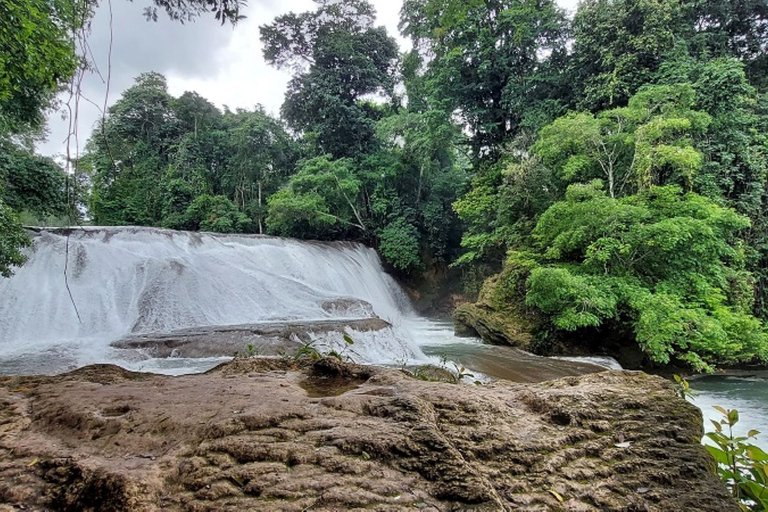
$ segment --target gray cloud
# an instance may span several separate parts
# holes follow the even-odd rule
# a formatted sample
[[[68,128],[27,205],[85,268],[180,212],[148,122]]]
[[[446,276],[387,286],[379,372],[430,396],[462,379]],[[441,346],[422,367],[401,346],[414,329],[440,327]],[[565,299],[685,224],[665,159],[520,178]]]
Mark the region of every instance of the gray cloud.
[[[112,43],[111,60],[111,76],[109,80],[109,104],[113,103],[141,72],[157,71],[167,76],[171,82],[216,77],[226,65],[227,51],[236,31],[253,22],[250,18],[237,27],[223,26],[210,15],[185,24],[169,21],[162,12],[157,22],[146,21],[143,15],[144,3],[135,3],[124,0],[112,0],[112,21],[110,25],[109,4],[103,1],[92,22],[88,41],[92,54],[91,61],[95,63],[97,70],[86,74],[81,87],[82,98],[77,109],[79,144],[81,150],[93,125],[102,116],[99,107],[104,104],[107,91],[106,82],[109,71],[110,39]],[[49,138],[37,148],[41,153],[53,155],[65,153],[65,142],[69,129],[69,122],[62,118],[68,112],[65,108],[49,115]],[[260,9],[258,3],[249,6],[248,11]],[[76,143],[72,140],[70,149],[74,154]],[[61,100],[66,101],[69,95],[63,94]],[[271,16],[260,23],[271,21]]]
[[[262,58],[258,27],[289,11],[301,12],[313,8],[312,0],[280,0],[251,0],[245,11],[247,18],[235,27],[218,23],[212,16],[200,18],[192,23],[181,24],[169,20],[160,12],[158,22],[147,22],[143,16],[143,7],[149,1],[112,0],[113,15],[112,32],[112,58],[109,103],[115,102],[141,72],[158,71],[168,78],[170,93],[177,95],[193,89],[219,106],[227,105],[231,108],[251,108],[260,102],[272,114],[278,114],[290,75],[269,67]],[[102,76],[106,79],[110,28],[107,0],[103,1],[93,21],[89,43]],[[65,154],[68,123],[59,112],[53,112],[49,117],[50,139],[37,148],[41,153],[49,155]],[[100,109],[82,99],[78,111],[78,137],[69,145],[73,154],[82,149],[94,124],[101,116]],[[402,0],[372,0],[378,11],[378,21],[397,37],[401,46],[408,47],[408,41],[398,36],[397,26]],[[82,88],[84,97],[98,105],[104,105],[106,90],[105,81],[95,72],[85,76]],[[559,0],[562,6],[572,10],[578,0]]]

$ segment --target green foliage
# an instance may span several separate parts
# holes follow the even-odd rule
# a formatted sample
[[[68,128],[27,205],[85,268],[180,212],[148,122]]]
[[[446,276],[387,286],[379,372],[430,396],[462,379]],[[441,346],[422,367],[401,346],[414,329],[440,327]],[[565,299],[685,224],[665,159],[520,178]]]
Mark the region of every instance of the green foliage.
[[[266,114],[260,107],[252,111],[221,112],[214,105],[195,93],[186,93],[175,99],[168,93],[165,78],[157,73],[145,73],[110,109],[109,116],[89,141],[87,160],[93,165],[90,210],[95,224],[107,225],[136,224],[195,230],[199,229],[223,232],[262,232],[267,200],[282,184],[294,164],[296,149],[294,143],[279,121]]]
[[[433,260],[444,262],[450,259],[452,249],[456,247],[460,235],[458,220],[451,206],[467,181],[467,162],[461,153],[457,151],[457,145],[463,141],[463,136],[451,122],[444,111],[436,109],[417,110],[409,106],[409,110],[402,110],[379,121],[377,128],[377,134],[383,148],[363,162],[366,186],[372,190],[370,207],[373,224],[382,228],[393,222],[402,221],[409,223],[417,229],[419,244]],[[413,76],[408,83],[418,91],[420,80]]]
[[[380,243],[379,250],[385,261],[397,269],[403,271],[411,271],[418,270],[422,265],[419,252],[420,248],[418,231],[415,227],[402,219],[398,219],[388,225],[379,232],[379,237]]]
[[[352,229],[367,231],[356,206],[361,187],[360,180],[352,173],[352,163],[349,159],[332,160],[330,156],[326,155],[301,162],[297,173],[291,177],[286,187],[269,199],[267,224],[271,233],[280,235],[307,238],[324,238],[334,234],[344,233]]]
[[[53,215],[61,215],[67,212],[67,204],[65,192],[66,176],[63,170],[52,159],[34,155],[31,151],[23,149],[9,142],[0,142],[0,186],[3,190],[0,194],[7,206],[17,211],[25,210],[41,218]]]
[[[206,194],[196,197],[191,203],[185,213],[185,220],[184,224],[194,230],[209,231],[223,233],[241,233],[247,230],[251,223],[251,219],[239,211],[234,203],[224,196],[212,196]]]
[[[500,205],[500,199],[496,193],[502,179],[500,165],[496,165],[482,171],[476,175],[469,192],[453,204],[454,209],[459,217],[466,225],[466,230],[461,242],[462,247],[467,251],[453,264],[457,266],[488,260],[499,259],[505,248],[502,227],[498,221],[498,212]]]
[[[768,454],[758,447],[748,442],[760,433],[755,430],[750,430],[746,436],[734,436],[733,427],[739,422],[739,414],[737,410],[727,410],[715,405],[715,409],[724,417],[719,421],[711,421],[716,431],[707,433],[706,437],[715,445],[705,444],[706,448],[716,461],[718,473],[744,511],[750,510],[759,511],[768,510]]]
[[[79,1],[11,0],[0,0],[0,136],[38,130],[44,122],[44,116],[60,86],[72,76],[78,63],[69,31],[76,28],[90,15],[87,3]]]
[[[351,348],[355,343],[354,339],[345,332],[342,337],[345,346],[340,351],[330,348],[328,341],[312,340],[304,343],[300,346],[294,355],[294,361],[307,360],[316,361],[325,357],[332,357],[344,362],[355,362],[349,353],[354,354],[359,357]]]
[[[145,7],[144,14],[148,20],[157,21],[158,17],[158,9],[164,10],[170,19],[178,22],[192,21],[204,14],[213,13],[215,19],[220,21],[222,25],[228,22],[234,24],[246,17],[239,12],[246,4],[244,0],[152,0],[153,5]]]
[[[7,278],[13,274],[13,267],[21,266],[26,260],[25,256],[21,251],[21,249],[30,245],[30,240],[23,230],[16,214],[0,199],[0,276]]]
[[[695,392],[691,389],[690,384],[686,379],[674,373],[673,378],[675,382],[674,387],[676,395],[680,398],[685,400],[689,398],[693,399]]]
[[[574,85],[577,89],[577,104],[580,108],[595,112],[604,109],[626,105],[630,97],[642,87],[652,81],[666,54],[673,49],[677,40],[692,37],[694,28],[687,15],[693,7],[691,2],[678,2],[670,0],[588,0],[580,3],[573,21],[573,54],[570,60]]]
[[[768,75],[768,60],[766,56],[768,45],[768,3],[764,0],[750,0],[742,2],[732,2],[724,0],[694,3],[693,22],[700,32],[693,43],[703,47],[702,51],[714,56],[730,56],[745,64],[752,84],[765,86]]]
[[[523,129],[535,130],[562,112],[564,104],[568,103],[568,85],[564,82],[563,66],[566,50],[566,16],[554,1],[530,0],[519,1],[493,0],[488,2],[449,0],[406,0],[401,13],[401,30],[412,39],[414,48],[421,49],[431,57],[426,72],[428,80],[425,93],[445,110],[457,113],[471,133],[473,150],[476,157],[496,155],[500,144]]]
[[[586,112],[569,114],[544,127],[532,150],[564,183],[583,182],[598,178],[606,181],[611,198],[628,193],[653,184],[678,183],[690,189],[697,171],[702,167],[703,157],[693,146],[693,138],[705,132],[710,120],[708,114],[693,110],[694,90],[688,83],[666,86],[647,86],[630,99],[627,107],[608,110],[595,115]]]
[[[327,0],[316,0],[317,10],[299,14],[291,13],[278,17],[273,23],[260,28],[265,60],[279,68],[292,67],[297,71],[290,83],[282,111],[283,116],[292,128],[313,133],[320,154],[327,153],[337,158],[352,157],[373,150],[376,110],[361,100],[367,95],[388,94],[394,85],[393,74],[397,57],[397,43],[388,35],[383,27],[374,27],[375,12],[371,4],[364,0],[340,3]]]
[[[231,153],[229,161],[229,172],[224,175],[222,182],[225,190],[235,201],[243,211],[253,214],[258,224],[259,234],[264,232],[262,218],[266,216],[265,198],[275,192],[292,169],[295,151],[293,142],[285,131],[281,123],[268,115],[259,107],[254,113],[239,111],[237,116],[232,116],[234,126],[231,130]]]
[[[544,258],[542,266],[533,270],[528,279],[527,303],[550,316],[555,327],[567,331],[603,325],[608,321],[630,324],[642,349],[655,361],[667,363],[672,355],[699,370],[707,370],[711,364],[747,362],[768,357],[768,337],[760,322],[730,299],[728,281],[745,278],[738,271],[744,256],[732,246],[740,231],[750,226],[747,219],[694,193],[683,194],[678,187],[652,187],[640,194],[619,199],[609,198],[596,184],[569,186],[565,201],[556,203],[541,216],[534,232],[536,243]]]

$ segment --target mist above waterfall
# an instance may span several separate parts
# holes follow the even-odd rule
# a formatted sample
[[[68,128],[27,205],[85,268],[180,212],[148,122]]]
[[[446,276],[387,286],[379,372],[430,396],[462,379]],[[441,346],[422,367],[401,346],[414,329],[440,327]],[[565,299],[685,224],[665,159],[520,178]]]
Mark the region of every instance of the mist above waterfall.
[[[424,357],[403,326],[403,317],[410,314],[409,302],[394,280],[383,271],[375,251],[360,244],[310,242],[270,237],[179,232],[152,228],[109,228],[71,229],[68,244],[65,230],[43,231],[35,236],[28,263],[19,269],[14,277],[0,281],[0,358],[10,360],[48,353],[72,359],[71,365],[110,361],[109,343],[130,335],[170,332],[193,327],[250,324],[264,322],[330,320],[376,315],[392,324],[392,328],[368,336],[372,338],[355,349],[366,362],[386,362]],[[65,265],[71,297],[65,282]]]

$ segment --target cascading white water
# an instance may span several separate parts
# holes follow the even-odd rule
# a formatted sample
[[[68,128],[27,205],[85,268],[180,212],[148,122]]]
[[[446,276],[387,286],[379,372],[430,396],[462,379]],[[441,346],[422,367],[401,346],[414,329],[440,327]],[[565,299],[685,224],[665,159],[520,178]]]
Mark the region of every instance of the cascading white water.
[[[43,231],[35,237],[27,264],[18,269],[14,278],[0,280],[0,364],[11,365],[6,371],[36,372],[52,370],[44,368],[25,368],[51,358],[67,358],[69,366],[109,361],[114,355],[108,344],[131,334],[167,332],[191,327],[248,324],[279,321],[339,319],[340,313],[324,306],[329,301],[350,297],[371,303],[374,313],[392,324],[394,328],[363,335],[366,339],[355,345],[355,352],[367,362],[413,361],[426,358],[403,326],[402,318],[410,313],[408,300],[394,281],[382,269],[376,252],[362,245],[349,243],[319,243],[269,237],[178,232],[151,228],[74,228],[67,241],[64,230]],[[71,299],[65,283],[66,264]]]

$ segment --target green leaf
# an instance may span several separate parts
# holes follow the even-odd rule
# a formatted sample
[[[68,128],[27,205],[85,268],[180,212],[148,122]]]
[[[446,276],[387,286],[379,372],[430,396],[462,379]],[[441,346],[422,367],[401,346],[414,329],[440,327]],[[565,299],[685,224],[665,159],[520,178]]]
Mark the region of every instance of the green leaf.
[[[768,461],[768,453],[767,453],[757,446],[750,445],[746,447],[746,452],[749,458],[754,461],[763,462]]]
[[[729,463],[729,459],[726,453],[722,450],[716,447],[708,445],[705,445],[706,450],[712,455],[719,464],[728,465]]]

